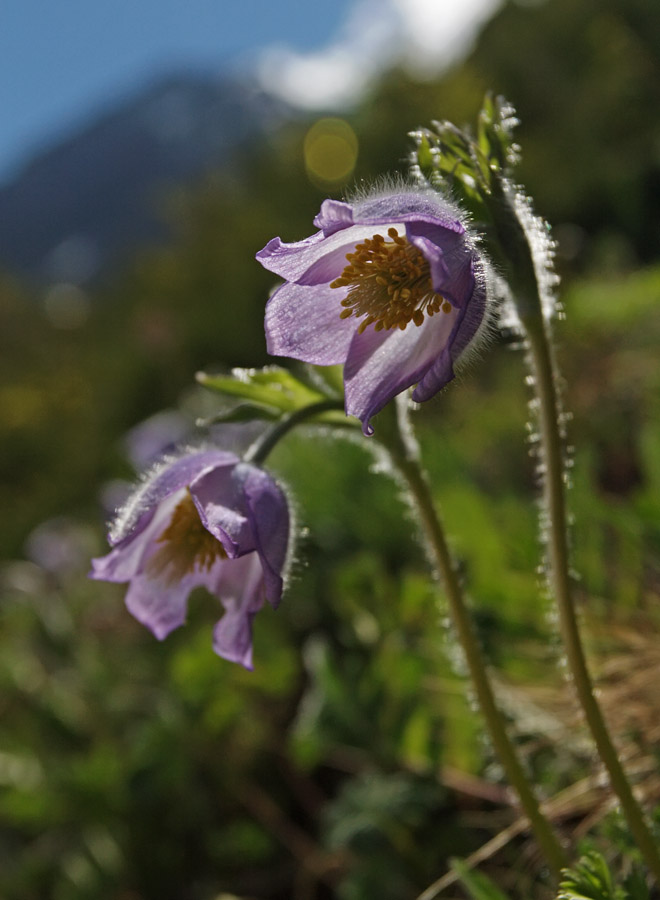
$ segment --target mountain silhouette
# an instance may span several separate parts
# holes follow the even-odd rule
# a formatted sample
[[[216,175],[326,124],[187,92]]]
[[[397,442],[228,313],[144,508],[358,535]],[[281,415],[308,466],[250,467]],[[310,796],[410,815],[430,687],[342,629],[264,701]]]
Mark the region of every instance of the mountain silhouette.
[[[167,233],[158,212],[161,200],[175,185],[184,183],[227,161],[243,143],[276,126],[290,114],[286,106],[248,82],[232,77],[184,74],[167,78],[146,88],[32,160],[11,183],[0,188],[0,267],[40,284],[67,282],[82,284],[92,280],[136,245],[163,237]]]

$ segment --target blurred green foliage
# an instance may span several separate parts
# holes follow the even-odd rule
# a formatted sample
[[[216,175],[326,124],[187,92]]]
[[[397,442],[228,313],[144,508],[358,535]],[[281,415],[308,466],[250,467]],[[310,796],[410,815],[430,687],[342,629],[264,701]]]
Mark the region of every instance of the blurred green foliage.
[[[649,890],[641,871],[635,867],[626,878],[623,886],[616,885],[605,860],[598,852],[592,851],[583,856],[574,868],[566,871],[561,882],[558,900],[649,900]]]
[[[461,669],[442,603],[393,482],[379,476],[365,440],[334,440],[321,429],[293,435],[270,459],[295,496],[301,536],[289,592],[279,612],[266,610],[257,617],[254,674],[221,661],[210,650],[217,603],[201,592],[192,597],[189,623],[160,645],[124,612],[121,588],[85,580],[87,546],[102,554],[102,486],[134,476],[121,445],[125,430],[161,408],[181,404],[192,420],[215,407],[193,383],[196,370],[264,365],[263,306],[274,280],[252,258],[273,234],[290,241],[307,235],[323,194],[306,176],[301,144],[310,122],[296,122],[169,201],[174,234],[169,245],[141,250],[124,270],[95,288],[76,327],[52,316],[52,305],[6,276],[0,285],[0,541],[3,558],[0,645],[0,896],[9,900],[211,900],[215,898],[407,900],[513,820]],[[356,182],[405,167],[406,132],[433,119],[472,120],[487,87],[505,93],[521,113],[522,177],[540,212],[556,224],[566,320],[557,326],[572,450],[573,549],[586,621],[613,643],[618,626],[657,636],[660,587],[660,225],[660,5],[640,0],[549,0],[544,4],[507,4],[485,30],[470,58],[435,82],[418,83],[392,72],[348,118],[359,140]],[[469,589],[486,653],[504,685],[557,687],[561,682],[554,626],[539,585],[533,444],[525,440],[528,417],[524,357],[503,337],[471,371],[415,414],[429,472]],[[574,783],[590,768],[589,754],[552,741],[515,693],[507,711],[535,778],[548,795]],[[35,526],[62,515],[86,528],[82,550],[67,567],[23,559]],[[548,897],[527,842],[516,837],[487,871],[496,881],[513,861],[518,881],[502,885],[511,897]]]

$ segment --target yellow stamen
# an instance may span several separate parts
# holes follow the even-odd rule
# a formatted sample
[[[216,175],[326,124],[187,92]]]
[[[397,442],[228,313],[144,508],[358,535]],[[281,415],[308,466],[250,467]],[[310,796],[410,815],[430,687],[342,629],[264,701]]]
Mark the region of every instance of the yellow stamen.
[[[354,251],[346,255],[348,263],[339,277],[329,284],[331,288],[348,287],[348,292],[341,302],[342,310],[339,315],[343,320],[352,316],[358,318],[365,317],[357,328],[361,334],[371,323],[376,331],[398,328],[404,330],[411,320],[417,327],[423,323],[425,312],[429,317],[441,311],[448,313],[453,309],[451,303],[441,295],[433,291],[429,264],[420,250],[399,234],[393,226],[388,229],[389,242],[378,233],[356,245]]]
[[[227,555],[221,542],[210,533],[201,522],[199,514],[190,493],[186,493],[173,512],[169,523],[156,542],[162,545],[147,563],[147,573],[153,577],[164,577],[168,583],[174,583],[195,570],[196,565],[201,569],[210,570],[217,559],[226,559]]]

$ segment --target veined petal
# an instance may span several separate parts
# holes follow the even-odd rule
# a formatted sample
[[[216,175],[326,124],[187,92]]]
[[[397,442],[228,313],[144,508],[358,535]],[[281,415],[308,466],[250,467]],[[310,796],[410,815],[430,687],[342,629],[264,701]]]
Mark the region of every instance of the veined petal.
[[[356,223],[411,222],[427,223],[434,227],[441,227],[443,230],[463,234],[465,229],[460,220],[457,208],[434,191],[406,190],[387,192],[355,202],[353,215]]]
[[[252,669],[252,626],[255,615],[262,608],[264,600],[264,586],[262,569],[258,554],[254,553],[239,559],[225,562],[218,571],[218,577],[213,590],[220,598],[226,612],[214,628],[213,645],[216,653],[227,660],[241,664],[248,669]]]
[[[322,231],[319,231],[301,241],[284,243],[279,237],[273,238],[259,251],[255,254],[255,258],[269,271],[286,278],[281,269],[289,271],[294,267],[299,274],[307,268],[308,264],[300,262],[307,250],[311,251],[325,240],[325,236]]]
[[[362,419],[364,433],[372,433],[370,418],[398,393],[416,384],[414,400],[428,399],[454,377],[454,365],[486,321],[486,266],[472,237],[466,231],[460,209],[433,190],[423,190],[401,184],[349,204],[326,199],[314,224],[322,229],[306,241],[288,245],[273,240],[258,256],[261,262],[289,282],[273,294],[266,311],[266,329],[269,352],[321,365],[344,364],[346,411]],[[341,287],[332,290],[329,285],[339,277]],[[352,254],[347,266],[344,261],[349,248]],[[337,311],[346,317],[337,321]]]
[[[445,255],[448,272],[447,280],[441,291],[454,305],[463,309],[473,303],[475,286],[474,263],[472,257],[466,257],[463,252]]]
[[[132,577],[125,599],[128,610],[137,620],[150,629],[157,639],[162,640],[173,630],[183,624],[186,618],[188,594],[194,585],[192,577],[171,583],[153,579],[143,574]]]
[[[423,236],[410,236],[408,235],[410,242],[420,250],[427,261],[429,265],[431,280],[431,285],[434,291],[441,294],[451,300],[444,289],[447,284],[449,273],[443,249],[427,238]]]
[[[331,280],[340,274],[345,264],[345,255],[351,251],[356,244],[380,232],[386,235],[388,230],[370,224],[366,225],[355,225],[341,229],[327,236],[320,232],[300,242],[284,243],[278,238],[272,239],[255,257],[267,269],[292,283],[320,284],[324,279]],[[388,227],[397,227],[402,234],[404,226],[400,223],[387,222]],[[325,258],[335,261],[332,266],[326,265]],[[332,268],[336,263],[337,269]]]
[[[177,491],[161,503],[156,509],[151,511],[149,520],[141,530],[136,530],[112,549],[106,556],[92,559],[92,570],[88,576],[93,579],[120,583],[128,581],[141,572],[150,553],[153,543],[167,526],[173,511],[181,498],[183,491]]]
[[[407,236],[411,243],[418,247],[429,262],[433,289],[444,296],[455,306],[463,307],[470,300],[473,284],[471,260],[473,254],[466,252],[465,237],[460,234],[454,234],[439,226],[431,226],[426,223],[414,222],[407,225]]]
[[[274,607],[280,602],[283,585],[282,572],[288,551],[289,519],[286,497],[270,476],[256,466],[239,462],[236,455],[217,450],[194,452],[160,466],[143,484],[125,515],[121,538],[104,558],[92,560],[92,579],[129,582],[125,601],[130,612],[160,639],[185,621],[188,594],[201,585],[219,598],[226,611],[214,632],[214,647],[220,655],[250,668],[252,663],[252,618],[268,599]]]
[[[463,286],[458,282],[460,290],[469,284],[470,296],[469,302],[458,308],[458,314],[451,334],[443,351],[428,369],[414,390],[412,398],[415,402],[423,402],[433,396],[453,378],[453,363],[457,361],[478,332],[484,321],[486,305],[486,287],[484,278],[476,278],[471,265],[464,267],[462,274]]]
[[[419,381],[442,353],[450,337],[458,315],[457,310],[453,309],[449,314],[440,313],[428,318],[418,327],[410,323],[405,330],[396,329],[377,332],[370,327],[361,334],[356,334],[350,348],[344,371],[346,404],[346,412],[356,416],[362,421],[364,434],[374,433],[369,420],[397,394]]]
[[[488,322],[486,314],[488,299],[486,277],[480,262],[475,261],[464,274],[465,280],[469,283],[471,292],[469,303],[466,307],[459,326],[452,342],[452,353],[454,360],[458,358],[472,341],[484,324]]]
[[[238,459],[235,454],[219,450],[214,449],[188,453],[176,459],[166,460],[154,468],[132,494],[122,510],[120,510],[110,531],[109,540],[112,545],[117,544],[132,534],[137,534],[146,527],[156,507],[168,496],[186,486],[203,472],[213,468],[231,467],[237,463]]]
[[[235,477],[235,466],[215,468],[205,472],[190,484],[189,489],[203,525],[215,537],[221,542],[228,556],[232,558],[253,551],[255,547],[253,533],[246,515],[243,493],[240,485]]]
[[[296,284],[286,283],[276,290],[266,305],[265,325],[268,352],[277,356],[286,356],[319,365],[332,365],[344,363],[355,329],[355,323],[339,317],[342,310],[341,301],[346,293],[340,288],[333,289],[326,285],[320,285],[313,288]]]
[[[216,654],[229,661],[237,663],[249,670],[253,669],[252,627],[256,612],[245,612],[239,609],[228,609],[213,629],[213,648]]]
[[[289,519],[288,506],[285,495],[268,474],[254,466],[244,464],[237,467],[236,474],[242,481],[246,501],[247,513],[254,536],[257,552],[262,566],[266,597],[271,605],[276,608],[280,602],[283,588],[282,572],[286,561],[289,541]]]
[[[327,199],[322,202],[319,214],[314,218],[313,223],[316,227],[322,230],[325,236],[329,236],[337,231],[348,227],[354,224],[353,209],[351,205],[347,203],[330,199]]]
[[[454,375],[452,355],[448,346],[445,346],[441,352],[423,376],[413,391],[412,398],[415,402],[422,402],[431,398],[440,390],[453,379]]]

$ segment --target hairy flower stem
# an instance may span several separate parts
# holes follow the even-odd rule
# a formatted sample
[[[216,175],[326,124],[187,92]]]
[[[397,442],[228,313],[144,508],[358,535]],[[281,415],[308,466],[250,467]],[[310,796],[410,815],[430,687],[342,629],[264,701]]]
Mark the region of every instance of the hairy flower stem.
[[[406,420],[405,403],[398,403],[397,427],[383,428],[379,419],[379,431],[396,470],[404,481],[409,500],[422,528],[430,563],[439,578],[444,584],[452,617],[478,701],[488,729],[492,743],[510,784],[516,792],[540,847],[549,865],[556,875],[568,864],[566,856],[550,823],[543,814],[508,734],[504,720],[497,706],[486,666],[465,598],[455,562],[452,557],[441,522],[433,501],[429,485],[421,464],[418,447]]]
[[[295,427],[314,417],[326,412],[343,410],[343,401],[328,399],[299,408],[284,416],[257,438],[244,455],[244,461],[257,465],[261,465],[276,445]]]
[[[648,866],[660,884],[660,850],[645,821],[643,812],[634,795],[609,734],[602,712],[594,693],[578,625],[569,568],[563,453],[555,370],[548,325],[539,310],[539,315],[524,320],[538,401],[542,459],[544,470],[544,491],[549,530],[548,543],[549,581],[557,604],[561,634],[576,693],[601,760],[607,770],[612,788],[617,796],[631,832]]]
[[[534,249],[540,238],[533,232],[541,226],[530,216],[526,222],[525,209],[517,204],[513,187],[496,178],[494,183],[491,203],[500,261],[504,263],[516,306],[527,340],[537,400],[540,431],[540,447],[547,528],[548,583],[557,604],[560,632],[576,694],[600,758],[608,773],[611,786],[618,798],[629,827],[649,868],[660,884],[660,853],[620,762],[600,707],[595,696],[579,630],[569,564],[567,516],[565,497],[565,472],[560,404],[557,389],[557,378],[549,322],[543,310],[539,280],[540,270],[548,265],[547,248]]]

